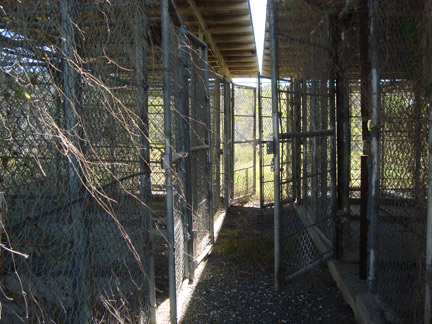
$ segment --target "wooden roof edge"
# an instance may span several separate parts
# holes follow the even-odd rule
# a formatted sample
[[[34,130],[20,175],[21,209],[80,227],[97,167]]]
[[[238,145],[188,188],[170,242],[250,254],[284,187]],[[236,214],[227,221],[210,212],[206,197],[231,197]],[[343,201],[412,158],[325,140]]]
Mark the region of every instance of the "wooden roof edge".
[[[221,73],[226,75],[231,80],[231,73],[226,63],[215,42],[211,33],[208,28],[204,18],[199,10],[195,0],[187,0],[187,1],[191,8],[193,13],[199,24],[202,30],[213,53],[219,61],[220,65],[221,65],[222,69]]]

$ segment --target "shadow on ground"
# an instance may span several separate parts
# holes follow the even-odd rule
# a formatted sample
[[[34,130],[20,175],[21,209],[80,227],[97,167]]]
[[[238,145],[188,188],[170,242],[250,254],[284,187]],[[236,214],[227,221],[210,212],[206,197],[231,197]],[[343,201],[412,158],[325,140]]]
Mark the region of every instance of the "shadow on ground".
[[[284,323],[355,323],[350,307],[345,303],[325,265],[283,286],[279,292],[274,291],[272,234],[273,226],[273,215],[271,210],[263,210],[254,208],[236,207],[231,207],[220,232],[218,240],[196,287],[194,294],[180,324],[263,323],[279,324]]]

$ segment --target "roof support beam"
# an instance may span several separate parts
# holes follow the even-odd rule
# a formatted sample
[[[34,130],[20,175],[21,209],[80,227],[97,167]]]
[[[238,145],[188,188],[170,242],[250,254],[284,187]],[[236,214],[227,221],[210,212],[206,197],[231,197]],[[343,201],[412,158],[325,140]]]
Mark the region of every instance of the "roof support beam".
[[[203,32],[210,47],[214,55],[218,60],[222,68],[221,72],[231,79],[231,74],[212,36],[201,13],[198,8],[195,2],[195,0],[187,0],[190,6],[195,17],[199,23],[200,27]]]

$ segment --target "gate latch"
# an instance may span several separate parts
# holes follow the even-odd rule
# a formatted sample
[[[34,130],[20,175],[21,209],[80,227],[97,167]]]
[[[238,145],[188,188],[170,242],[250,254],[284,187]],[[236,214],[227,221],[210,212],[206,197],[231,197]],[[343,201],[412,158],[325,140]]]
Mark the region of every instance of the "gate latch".
[[[274,154],[274,141],[269,141],[265,144],[267,144],[267,154]]]

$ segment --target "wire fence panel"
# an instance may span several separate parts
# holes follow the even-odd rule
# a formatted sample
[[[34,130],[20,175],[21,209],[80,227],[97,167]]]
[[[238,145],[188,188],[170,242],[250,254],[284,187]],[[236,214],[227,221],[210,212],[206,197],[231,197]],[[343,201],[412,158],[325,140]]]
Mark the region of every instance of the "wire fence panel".
[[[197,237],[195,255],[196,258],[203,252],[210,242],[210,225],[211,217],[210,202],[209,181],[211,180],[212,172],[208,163],[209,159],[210,149],[208,145],[208,135],[210,130],[210,120],[207,120],[206,108],[208,97],[208,90],[205,81],[205,72],[207,65],[202,56],[203,49],[193,44],[190,53],[190,82],[189,89],[190,103],[191,143],[191,167],[193,171],[191,180],[192,186],[192,206],[194,228],[197,232]]]
[[[335,231],[334,215],[335,191],[334,115],[330,84],[331,72],[329,68],[330,56],[328,12],[302,1],[274,2],[275,27],[276,37],[272,44],[277,44],[277,59],[278,79],[277,90],[279,114],[278,118],[279,128],[278,140],[280,159],[279,163],[280,169],[280,229],[274,229],[280,231],[280,280],[290,280],[313,268],[330,257],[333,251],[333,239]]]
[[[373,9],[376,42],[380,72],[379,88],[380,92],[380,114],[379,118],[380,144],[380,162],[377,222],[376,279],[376,292],[390,309],[397,320],[407,323],[416,323],[423,322],[424,314],[424,299],[425,285],[424,276],[426,239],[424,229],[426,225],[427,169],[427,126],[426,83],[423,75],[422,40],[419,36],[427,26],[422,25],[424,8],[422,3],[379,1]]]
[[[2,319],[9,323],[24,322],[114,322],[120,320],[127,322],[148,322],[151,316],[152,274],[149,203],[150,187],[148,127],[146,99],[146,70],[156,65],[143,66],[154,53],[153,44],[148,38],[146,19],[153,16],[146,11],[157,8],[146,7],[140,2],[124,2],[64,1],[55,3],[24,1],[9,2],[2,12],[0,70],[1,79],[0,112],[2,117],[1,136],[1,187],[7,206],[4,228],[8,248],[18,252],[2,251],[3,264],[2,269],[3,294],[0,298],[4,311]]]
[[[244,86],[234,85],[234,199],[241,199],[255,194],[256,188],[256,111],[256,89]]]
[[[272,141],[273,128],[272,125],[272,119],[271,92],[270,79],[260,75],[259,78],[259,87],[258,91],[259,101],[258,113],[259,123],[259,141],[260,145],[259,149],[260,177],[260,203],[261,207],[271,206],[274,202],[273,189],[273,157],[270,151],[268,153],[268,145],[271,145]]]
[[[210,84],[210,98],[211,120],[211,137],[212,143],[211,147],[212,161],[212,172],[213,182],[212,180],[213,209],[212,214],[215,214],[221,207],[221,197],[222,189],[221,185],[222,166],[223,162],[222,149],[223,138],[221,118],[223,112],[222,108],[223,98],[223,89],[221,92],[222,83],[220,77],[214,74]]]
[[[179,176],[178,170],[173,163],[173,157],[176,150],[181,144],[181,139],[184,135],[179,121],[182,117],[181,111],[179,111],[181,103],[180,99],[181,83],[180,79],[181,75],[179,70],[184,67],[181,60],[181,52],[182,48],[178,45],[181,43],[181,24],[176,18],[175,13],[168,9],[169,14],[165,21],[163,14],[162,23],[162,33],[165,25],[168,30],[166,39],[166,34],[162,34],[162,47],[164,51],[168,49],[168,53],[164,52],[163,64],[164,74],[164,119],[165,149],[163,159],[165,164],[166,198],[167,216],[169,272],[171,308],[175,306],[174,295],[172,290],[175,283],[176,292],[176,295],[180,292],[182,283],[185,276],[185,257],[184,245],[185,231],[184,220],[185,211],[184,206],[185,196],[185,179]],[[173,275],[176,282],[172,283]],[[167,104],[165,100],[169,101]]]

